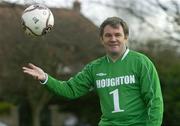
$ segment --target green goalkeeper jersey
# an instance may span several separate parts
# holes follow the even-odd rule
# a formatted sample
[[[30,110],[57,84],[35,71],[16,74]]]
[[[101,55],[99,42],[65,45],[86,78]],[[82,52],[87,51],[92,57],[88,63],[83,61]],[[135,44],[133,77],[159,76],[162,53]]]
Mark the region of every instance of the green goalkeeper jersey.
[[[157,72],[152,62],[144,55],[134,51],[127,49],[123,56],[123,57],[114,62],[107,56],[102,57],[92,62],[85,66],[83,70],[73,77],[66,81],[61,81],[57,80],[50,76],[48,76],[48,80],[46,84],[45,84],[48,89],[58,95],[64,96],[72,99],[77,98],[89,92],[92,88],[97,91],[100,100],[100,104],[102,113],[101,119],[98,126],[160,126],[162,122],[163,108],[163,104],[162,95],[161,91],[160,84]]]

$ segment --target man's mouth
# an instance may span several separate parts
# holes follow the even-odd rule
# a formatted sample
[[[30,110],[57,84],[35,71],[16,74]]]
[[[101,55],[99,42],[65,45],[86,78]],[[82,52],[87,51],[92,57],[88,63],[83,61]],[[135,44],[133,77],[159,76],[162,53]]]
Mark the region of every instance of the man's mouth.
[[[110,47],[117,47],[119,45],[115,44],[109,44]]]

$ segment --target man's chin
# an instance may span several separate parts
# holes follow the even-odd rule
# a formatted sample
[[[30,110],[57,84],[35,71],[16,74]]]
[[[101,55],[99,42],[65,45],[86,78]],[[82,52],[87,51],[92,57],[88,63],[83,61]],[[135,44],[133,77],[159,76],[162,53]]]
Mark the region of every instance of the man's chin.
[[[114,56],[119,56],[119,52],[113,51],[109,53],[111,54],[109,55]]]

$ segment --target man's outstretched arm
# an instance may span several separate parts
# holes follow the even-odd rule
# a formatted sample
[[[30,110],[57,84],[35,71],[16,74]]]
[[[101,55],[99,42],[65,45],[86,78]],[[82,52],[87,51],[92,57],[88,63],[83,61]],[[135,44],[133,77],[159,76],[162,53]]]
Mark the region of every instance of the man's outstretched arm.
[[[45,73],[42,69],[30,63],[27,67],[23,67],[23,72],[33,77],[37,80],[38,80],[42,83],[46,85],[44,86],[48,88],[47,89],[57,95],[66,97],[72,99],[77,98],[89,92],[92,88],[93,80],[90,72],[88,66],[86,66],[83,70],[73,77],[72,76],[69,80],[65,81],[58,80]]]

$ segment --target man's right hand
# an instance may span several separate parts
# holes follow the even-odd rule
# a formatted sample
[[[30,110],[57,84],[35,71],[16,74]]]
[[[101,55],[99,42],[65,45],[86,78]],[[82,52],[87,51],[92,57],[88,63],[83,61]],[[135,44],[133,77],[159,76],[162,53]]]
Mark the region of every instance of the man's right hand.
[[[31,63],[29,63],[28,66],[26,66],[22,67],[24,73],[25,73],[35,78],[35,79],[40,81],[43,82],[46,80],[46,73],[40,68],[36,66]]]

